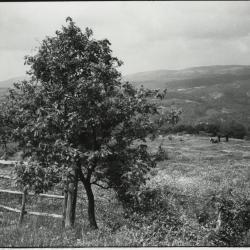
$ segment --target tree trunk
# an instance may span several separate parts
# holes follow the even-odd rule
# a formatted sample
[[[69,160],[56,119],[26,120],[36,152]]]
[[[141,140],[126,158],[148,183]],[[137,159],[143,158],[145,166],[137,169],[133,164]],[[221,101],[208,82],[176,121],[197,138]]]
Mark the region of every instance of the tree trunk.
[[[88,215],[90,227],[94,229],[98,229],[98,228],[95,217],[95,205],[94,196],[92,190],[91,185],[88,181],[87,183],[84,183],[84,185],[88,199]]]
[[[65,228],[72,228],[74,225],[75,219],[75,215],[77,196],[78,177],[78,176],[77,172],[74,169],[72,172],[71,181],[68,186],[67,195],[67,202],[65,216]]]

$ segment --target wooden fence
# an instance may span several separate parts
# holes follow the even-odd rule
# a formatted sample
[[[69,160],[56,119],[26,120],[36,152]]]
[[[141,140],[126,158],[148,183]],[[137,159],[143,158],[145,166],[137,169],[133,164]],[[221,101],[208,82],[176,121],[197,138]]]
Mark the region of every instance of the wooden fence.
[[[26,214],[34,215],[39,216],[45,216],[50,217],[63,219],[63,216],[58,214],[47,213],[41,212],[27,211],[25,208],[28,195],[31,196],[37,196],[46,198],[61,199],[61,200],[64,199],[64,196],[62,196],[51,194],[42,194],[28,193],[28,190],[26,189],[25,188],[23,192],[19,191],[12,190],[0,189],[0,193],[3,193],[17,195],[21,195],[22,197],[22,202],[21,209],[18,209],[10,207],[0,204],[0,208],[10,211],[18,213],[20,213],[19,220],[19,224],[22,224],[25,213]]]
[[[47,198],[59,199],[63,200],[64,196],[57,195],[53,194],[42,194],[28,193],[28,189],[24,189],[23,192],[14,190],[0,189],[0,193],[4,193],[12,195],[21,195],[22,197],[22,202],[21,209],[14,208],[0,204],[0,208],[10,211],[18,213],[20,213],[19,220],[19,224],[21,224],[23,220],[24,215],[27,214],[39,216],[45,216],[50,217],[63,219],[63,215],[47,213],[42,212],[26,211],[25,207],[28,195],[29,196],[37,196]],[[17,163],[17,161],[10,161],[0,160],[0,165],[13,165]],[[8,175],[6,175],[0,174],[0,179],[3,179],[14,180],[14,178]]]
[[[0,208],[10,211],[18,213],[20,213],[19,220],[19,224],[22,224],[23,220],[25,214],[28,214],[38,216],[45,216],[50,217],[63,219],[63,215],[40,212],[28,211],[27,212],[25,208],[28,195],[29,196],[35,196],[47,198],[59,199],[63,200],[65,197],[60,195],[50,194],[37,194],[30,192],[29,194],[27,189],[24,189],[23,192],[14,190],[2,189],[0,189],[0,193],[4,193],[12,195],[21,195],[22,197],[22,202],[21,209],[18,209],[10,207],[0,204]],[[0,179],[5,179],[14,180],[14,178],[10,176],[6,175],[0,175]],[[96,201],[108,201],[107,199],[99,197]],[[87,197],[82,197],[85,199],[87,199]]]

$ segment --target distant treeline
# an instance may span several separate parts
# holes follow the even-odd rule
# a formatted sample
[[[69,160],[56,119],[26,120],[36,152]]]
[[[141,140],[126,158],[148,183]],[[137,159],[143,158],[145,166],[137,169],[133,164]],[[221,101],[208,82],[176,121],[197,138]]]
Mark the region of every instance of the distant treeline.
[[[228,135],[230,137],[240,139],[250,139],[250,127],[246,128],[245,126],[238,122],[233,120],[234,121],[219,123],[221,122],[201,122],[197,124],[181,124],[181,123],[174,126],[163,126],[162,128],[162,132],[165,133],[178,133],[182,132],[190,134],[206,134],[210,136],[217,136],[219,135],[224,136]]]

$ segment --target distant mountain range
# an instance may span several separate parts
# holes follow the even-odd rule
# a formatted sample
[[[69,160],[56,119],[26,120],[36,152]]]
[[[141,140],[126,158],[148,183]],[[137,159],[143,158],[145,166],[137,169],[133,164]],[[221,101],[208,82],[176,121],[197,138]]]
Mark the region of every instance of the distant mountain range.
[[[25,76],[19,76],[21,77],[16,77],[12,78],[2,81],[0,81],[0,97],[7,93],[9,88],[12,88],[13,87],[13,83],[16,82],[21,81],[29,78]]]
[[[129,81],[138,87],[143,84],[146,88],[156,89],[158,88],[162,89],[167,88],[168,92],[166,100],[163,101],[162,105],[167,106],[174,106],[183,109],[182,122],[192,124],[200,122],[209,122],[217,120],[236,120],[250,128],[250,66],[238,65],[230,65],[224,66],[216,65],[210,66],[196,67],[178,70],[166,70],[148,71],[124,76],[124,80]],[[0,96],[7,92],[7,88],[12,87],[14,82],[28,78],[24,76],[0,81]]]
[[[179,70],[165,70],[151,71],[133,74],[125,76],[124,79],[133,83],[137,86],[143,85],[148,88],[155,89],[159,88],[161,89],[168,88],[168,94],[167,99],[162,104],[167,106],[172,105],[182,108],[183,112],[182,118],[182,122],[191,124],[201,122],[208,122],[216,120],[235,120],[249,127],[250,125],[250,66],[234,65],[220,66],[216,65],[214,66],[196,67]]]
[[[19,76],[21,77],[16,77],[12,78],[2,81],[0,81],[0,88],[8,88],[13,87],[13,83],[19,81],[21,81],[29,78],[25,76]]]

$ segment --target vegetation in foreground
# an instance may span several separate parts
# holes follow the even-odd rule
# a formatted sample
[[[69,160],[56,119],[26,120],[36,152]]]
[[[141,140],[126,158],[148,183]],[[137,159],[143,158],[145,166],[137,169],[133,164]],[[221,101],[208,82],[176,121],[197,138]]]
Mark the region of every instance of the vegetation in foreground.
[[[141,190],[140,198],[133,212],[124,209],[111,191],[107,193],[95,188],[96,197],[101,197],[105,199],[97,202],[97,219],[99,226],[99,230],[91,230],[87,222],[86,204],[82,197],[78,197],[79,201],[76,213],[77,218],[75,228],[70,230],[63,230],[60,220],[42,217],[26,216],[23,227],[17,227],[17,214],[1,210],[0,237],[1,247],[16,246],[20,247],[29,246],[35,247],[72,246],[213,246],[250,246],[250,217],[249,213],[250,209],[250,186],[249,163],[250,155],[249,151],[250,145],[248,141],[232,139],[228,143],[210,144],[208,138],[186,135],[181,136],[167,136],[157,139],[154,143],[150,142],[150,150],[156,151],[160,142],[162,150],[162,160],[150,174],[150,178]],[[33,200],[34,204],[29,203],[33,211],[43,211],[61,213],[61,204],[54,201],[40,200]],[[1,194],[1,204],[12,204],[14,199]],[[217,231],[215,230],[220,219],[221,225]],[[218,211],[221,211],[221,217],[218,216]]]

